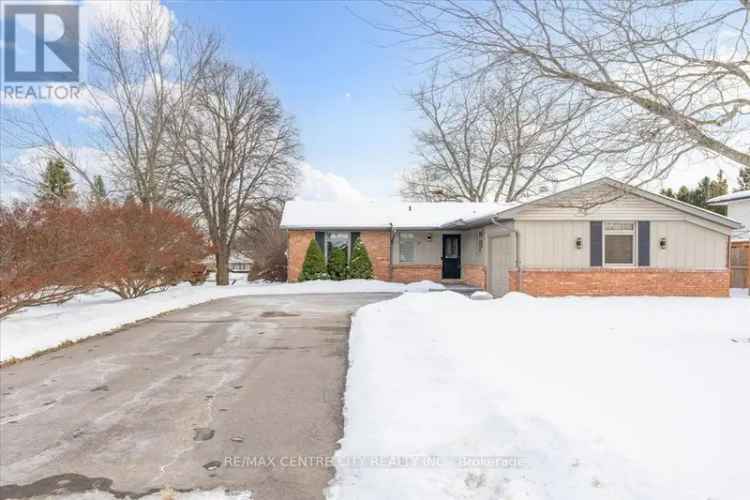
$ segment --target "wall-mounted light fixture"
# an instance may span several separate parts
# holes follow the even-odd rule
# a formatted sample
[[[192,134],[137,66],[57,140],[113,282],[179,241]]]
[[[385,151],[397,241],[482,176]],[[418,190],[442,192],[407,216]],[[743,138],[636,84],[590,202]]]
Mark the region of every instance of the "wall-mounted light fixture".
[[[427,233],[426,238],[427,241],[431,241],[432,239],[432,233]]]
[[[583,248],[583,241],[582,237],[577,237],[575,241],[576,249],[580,250],[581,249]]]
[[[659,245],[660,249],[665,250],[667,249],[667,239],[664,237],[662,237],[659,241]]]

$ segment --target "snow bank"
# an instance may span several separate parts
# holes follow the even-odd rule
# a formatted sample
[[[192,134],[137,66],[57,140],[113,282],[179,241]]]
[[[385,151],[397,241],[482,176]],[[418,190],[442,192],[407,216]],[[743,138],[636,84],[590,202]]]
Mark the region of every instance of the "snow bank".
[[[165,291],[129,300],[122,300],[113,293],[105,292],[77,296],[72,300],[61,305],[51,305],[29,308],[0,321],[0,361],[29,356],[38,351],[54,347],[65,341],[74,341],[110,330],[132,322],[152,317],[167,311],[178,309],[220,298],[249,295],[298,294],[405,292],[410,291],[425,291],[444,288],[441,284],[422,282],[409,285],[371,280],[349,280],[345,281],[315,281],[300,283],[250,283],[238,280],[233,286],[219,287],[210,283],[195,287],[185,284],[170,288]]]
[[[498,300],[474,301],[452,292],[404,296],[361,308],[353,319],[345,400],[345,432],[337,456],[337,476],[328,492],[328,499],[426,499],[456,498],[487,499],[745,499],[750,487],[746,456],[750,445],[748,382],[750,373],[750,301],[745,298],[577,298],[537,299],[515,293]],[[482,467],[464,457],[486,457]]]

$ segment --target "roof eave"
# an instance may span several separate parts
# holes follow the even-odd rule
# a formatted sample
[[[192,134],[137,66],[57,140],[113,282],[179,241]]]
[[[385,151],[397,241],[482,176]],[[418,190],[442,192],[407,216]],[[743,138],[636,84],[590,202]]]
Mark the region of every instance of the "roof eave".
[[[750,195],[745,195],[743,196],[729,199],[719,200],[719,198],[723,198],[723,196],[713,198],[706,201],[707,204],[713,206],[726,206],[732,203],[742,201],[750,201]]]
[[[526,209],[545,200],[549,200],[562,194],[587,187],[591,187],[600,184],[606,184],[613,187],[670,207],[688,214],[705,219],[717,224],[734,229],[742,228],[742,224],[732,219],[699,207],[694,206],[678,200],[644,190],[640,188],[626,184],[611,178],[605,177],[546,196],[504,211],[498,212],[495,217],[511,218]]]
[[[385,226],[379,226],[358,225],[354,226],[340,225],[293,225],[281,224],[279,227],[286,230],[325,230],[329,231],[334,230],[389,230],[393,227],[389,225]]]

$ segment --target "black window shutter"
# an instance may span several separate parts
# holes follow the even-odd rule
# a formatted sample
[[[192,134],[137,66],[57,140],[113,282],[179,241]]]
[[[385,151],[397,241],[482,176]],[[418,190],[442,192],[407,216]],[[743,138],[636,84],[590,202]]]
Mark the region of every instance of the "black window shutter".
[[[321,250],[325,253],[325,232],[316,232],[315,234],[315,238],[317,243]]]
[[[590,263],[591,267],[601,267],[603,262],[602,253],[602,221],[590,221]]]
[[[360,232],[351,232],[350,237],[351,244],[352,248],[353,248],[355,244],[360,238]]]
[[[638,266],[646,267],[650,266],[650,221],[638,221],[638,228],[637,236],[638,240]]]

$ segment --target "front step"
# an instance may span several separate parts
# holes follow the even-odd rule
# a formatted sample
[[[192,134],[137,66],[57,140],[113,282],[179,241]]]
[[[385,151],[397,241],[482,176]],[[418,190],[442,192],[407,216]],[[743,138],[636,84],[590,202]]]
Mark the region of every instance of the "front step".
[[[477,291],[482,291],[482,288],[467,284],[461,280],[443,280],[439,282],[445,286],[445,290],[432,290],[435,291],[451,291],[455,292],[469,296]]]

